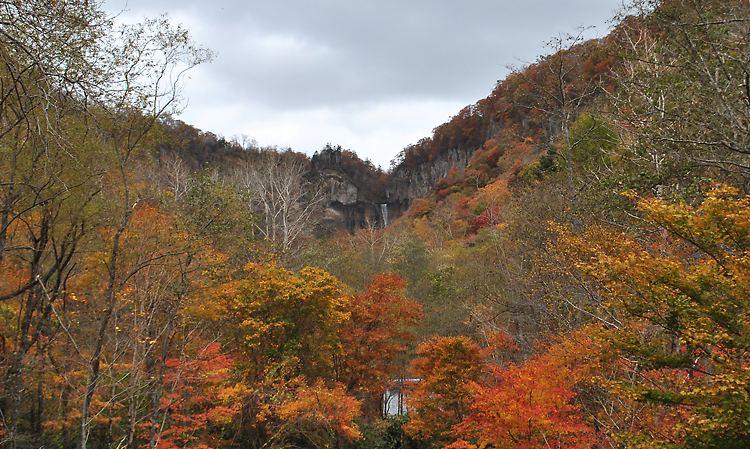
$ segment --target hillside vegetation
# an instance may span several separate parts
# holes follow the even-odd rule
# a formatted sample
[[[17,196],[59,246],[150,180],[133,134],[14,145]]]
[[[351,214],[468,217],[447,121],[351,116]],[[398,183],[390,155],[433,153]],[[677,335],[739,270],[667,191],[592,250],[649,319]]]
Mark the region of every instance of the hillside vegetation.
[[[550,52],[498,82],[493,92],[400,153],[387,172],[332,143],[312,156],[204,132],[176,119],[181,81],[172,69],[209,62],[212,53],[192,43],[187,32],[160,19],[118,29],[92,2],[81,0],[0,1],[0,446],[9,448],[619,448],[746,448],[750,433],[750,5],[740,0],[633,0],[606,37],[588,42],[569,35],[550,42]],[[387,416],[383,392],[403,391],[407,414]]]

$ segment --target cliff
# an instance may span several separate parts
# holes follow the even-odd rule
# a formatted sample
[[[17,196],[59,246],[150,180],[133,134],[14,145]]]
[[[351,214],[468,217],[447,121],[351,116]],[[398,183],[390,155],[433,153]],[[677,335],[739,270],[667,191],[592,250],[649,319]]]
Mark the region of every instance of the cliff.
[[[432,163],[426,162],[416,165],[399,164],[393,171],[385,189],[386,203],[399,215],[407,209],[413,199],[427,197],[435,184],[439,181],[448,177],[450,170],[455,167],[462,173],[470,161],[473,151],[465,151],[457,149],[452,149],[438,155]]]
[[[434,185],[439,181],[448,177],[450,169],[455,168],[462,172],[466,168],[473,152],[458,150],[449,150],[436,157],[433,161],[414,165],[400,164],[388,175],[373,176],[373,171],[363,162],[360,166],[350,161],[359,159],[347,159],[347,152],[333,147],[315,155],[312,160],[313,170],[325,195],[324,206],[319,219],[322,233],[329,234],[338,231],[354,232],[359,229],[371,227],[379,228],[403,214],[414,199],[428,196]]]
[[[356,185],[350,177],[341,170],[334,167],[328,167],[318,172],[318,180],[325,195],[324,205],[319,220],[322,233],[329,234],[338,231],[354,232],[359,229],[373,227],[378,228],[383,227],[386,221],[382,202],[378,198]]]

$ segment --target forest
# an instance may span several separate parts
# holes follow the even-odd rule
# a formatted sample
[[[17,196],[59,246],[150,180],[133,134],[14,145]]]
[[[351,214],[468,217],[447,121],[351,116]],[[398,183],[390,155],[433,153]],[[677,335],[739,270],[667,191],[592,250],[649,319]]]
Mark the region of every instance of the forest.
[[[89,0],[0,0],[0,448],[270,448],[458,449],[511,448],[748,448],[750,444],[750,4],[745,0],[630,0],[615,19],[611,33],[595,41],[565,34],[549,43],[549,52],[499,81],[490,95],[465,108],[420,141],[403,149],[386,172],[333,143],[312,156],[206,132],[178,120],[184,78],[191,68],[212,61],[212,52],[191,41],[188,31],[163,17],[121,27]],[[342,231],[320,226],[332,199],[321,186],[321,173],[336,173],[373,201],[386,204],[395,182],[447,165],[447,174],[396,214]],[[394,414],[386,392],[404,400]]]

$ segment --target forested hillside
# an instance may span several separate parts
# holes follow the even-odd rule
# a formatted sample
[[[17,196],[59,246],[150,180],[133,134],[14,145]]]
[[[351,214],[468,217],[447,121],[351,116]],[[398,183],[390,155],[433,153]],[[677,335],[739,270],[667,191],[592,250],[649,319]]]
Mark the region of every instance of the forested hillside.
[[[746,448],[750,439],[750,196],[750,5],[740,0],[633,0],[616,19],[612,33],[595,41],[567,35],[550,42],[549,53],[498,82],[493,92],[402,151],[387,172],[333,143],[311,156],[202,131],[177,119],[183,71],[211,60],[211,52],[193,43],[186,31],[160,19],[120,28],[87,0],[0,1],[0,446],[10,448],[642,448]],[[384,392],[403,392],[402,414],[389,415]]]

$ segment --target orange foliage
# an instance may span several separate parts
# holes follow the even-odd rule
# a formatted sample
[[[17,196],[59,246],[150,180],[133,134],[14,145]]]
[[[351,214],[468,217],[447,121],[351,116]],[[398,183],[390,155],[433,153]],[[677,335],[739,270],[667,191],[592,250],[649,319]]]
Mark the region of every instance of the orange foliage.
[[[408,399],[407,406],[412,418],[404,430],[413,437],[431,442],[434,446],[457,448],[577,448],[592,447],[599,437],[587,422],[587,413],[578,402],[576,387],[589,384],[593,376],[601,372],[599,350],[584,333],[565,338],[539,355],[521,364],[491,365],[497,354],[519,350],[512,339],[501,331],[488,336],[489,347],[484,351],[467,337],[438,337],[422,344],[418,350],[419,357],[412,362],[413,374],[418,378]]]
[[[510,193],[507,185],[507,181],[503,179],[499,179],[480,189],[470,203],[471,207],[476,207],[479,203],[483,202],[489,205],[501,205],[507,202],[510,198]]]
[[[406,286],[406,282],[397,275],[388,273],[375,276],[365,293],[358,293],[351,296],[351,318],[339,330],[342,348],[336,368],[337,379],[345,384],[347,391],[365,398],[366,410],[373,416],[379,416],[379,400],[392,379],[402,371],[397,364],[401,354],[406,348],[404,342],[415,338],[409,329],[417,325],[422,316],[422,305],[402,296],[402,291]]]
[[[453,431],[463,439],[448,447],[476,447],[467,441],[476,441],[479,447],[512,448],[525,449],[546,447],[551,448],[581,448],[590,447],[593,440],[593,430],[585,424],[581,412],[573,402],[574,394],[573,389],[576,379],[571,371],[551,354],[545,354],[519,366],[493,367],[493,380],[472,385],[473,395],[466,419],[454,427]]]
[[[410,210],[411,211],[410,216],[416,218],[420,218],[428,214],[436,207],[435,203],[427,199],[421,198],[416,198],[412,203]]]
[[[403,429],[410,435],[419,439],[445,442],[452,439],[451,428],[459,423],[467,416],[472,393],[477,381],[481,378],[484,370],[483,353],[479,346],[467,337],[437,337],[421,344],[417,350],[418,356],[412,363],[413,375],[419,380],[410,393],[406,404],[412,419]]]
[[[354,419],[360,415],[360,402],[348,395],[342,384],[337,383],[334,388],[326,388],[320,379],[314,385],[310,386],[303,385],[296,389],[293,398],[281,404],[276,412],[278,417],[287,424],[283,433],[277,433],[276,438],[287,440],[294,440],[305,443],[309,447],[329,447],[337,438],[348,441],[355,441],[362,438]]]

